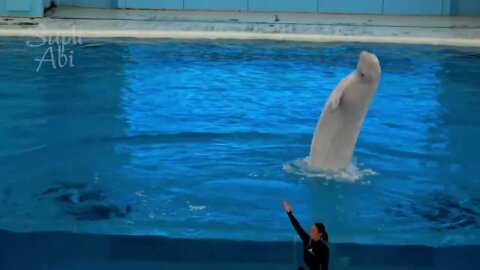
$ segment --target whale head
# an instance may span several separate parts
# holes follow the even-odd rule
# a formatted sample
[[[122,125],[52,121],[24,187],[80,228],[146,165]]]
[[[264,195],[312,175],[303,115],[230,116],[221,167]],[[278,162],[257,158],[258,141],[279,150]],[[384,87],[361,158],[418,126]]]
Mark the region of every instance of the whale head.
[[[376,55],[373,54],[366,51],[362,51],[359,57],[359,61],[357,67],[357,72],[361,79],[366,81],[369,82],[378,82],[379,79],[381,74],[381,69],[379,61]]]

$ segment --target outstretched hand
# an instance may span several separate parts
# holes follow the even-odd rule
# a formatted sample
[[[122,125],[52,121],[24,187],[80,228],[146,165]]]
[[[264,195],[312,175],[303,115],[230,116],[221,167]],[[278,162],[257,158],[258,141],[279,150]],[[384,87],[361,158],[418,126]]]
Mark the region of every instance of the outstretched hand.
[[[291,212],[292,209],[291,204],[290,206],[286,200],[283,200],[283,202],[284,208],[287,213]]]

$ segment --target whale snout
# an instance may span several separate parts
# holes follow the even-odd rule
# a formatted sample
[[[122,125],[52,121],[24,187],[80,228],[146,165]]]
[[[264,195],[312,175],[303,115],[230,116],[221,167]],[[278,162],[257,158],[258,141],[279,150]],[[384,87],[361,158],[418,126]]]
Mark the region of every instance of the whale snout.
[[[362,58],[367,57],[371,54],[367,51],[363,50],[362,52],[361,50],[360,57]]]
[[[369,52],[364,50],[365,51],[361,51],[360,56],[360,61],[364,61],[369,62],[378,63],[379,61],[375,54]]]
[[[366,73],[370,74],[375,77],[379,76],[381,72],[381,69],[379,60],[376,55],[367,51],[361,51],[359,58],[358,68],[363,72]]]

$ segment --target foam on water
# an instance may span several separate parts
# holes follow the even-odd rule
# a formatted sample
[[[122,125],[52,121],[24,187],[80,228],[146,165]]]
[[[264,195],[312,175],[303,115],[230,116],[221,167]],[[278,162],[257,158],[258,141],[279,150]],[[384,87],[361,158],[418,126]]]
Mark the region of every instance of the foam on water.
[[[302,176],[309,179],[313,179],[317,178],[342,182],[356,182],[361,180],[369,176],[376,175],[377,173],[371,169],[365,168],[361,168],[354,159],[346,169],[337,171],[330,171],[326,170],[322,171],[312,170],[308,168],[308,156],[303,158],[299,158],[288,162],[283,165],[283,170],[290,173]]]

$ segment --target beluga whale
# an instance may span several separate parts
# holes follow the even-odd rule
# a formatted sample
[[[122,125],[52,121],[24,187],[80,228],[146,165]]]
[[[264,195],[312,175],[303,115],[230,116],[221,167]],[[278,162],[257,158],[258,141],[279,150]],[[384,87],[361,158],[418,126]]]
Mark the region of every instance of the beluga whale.
[[[381,75],[381,70],[380,63],[376,55],[362,50],[359,56],[359,60],[356,69],[338,83],[328,98],[322,111],[315,130],[311,144],[308,160],[308,166],[309,170],[335,171],[340,170],[347,169],[351,161],[353,153],[360,131],[363,122],[367,113],[369,106],[378,86]]]

